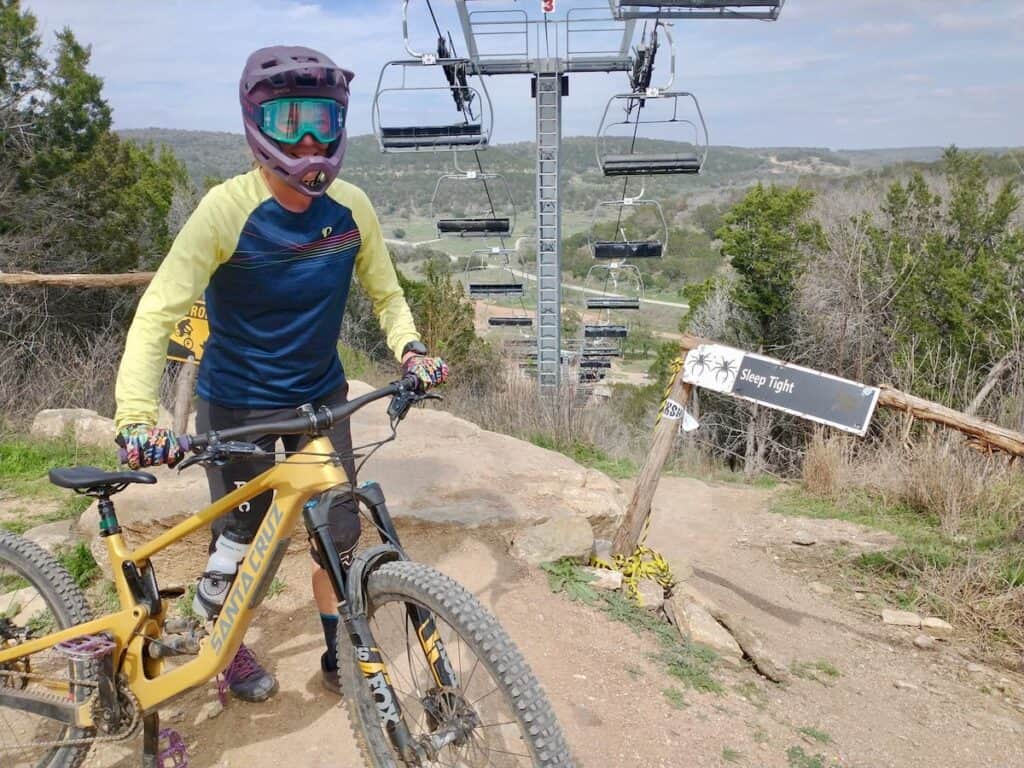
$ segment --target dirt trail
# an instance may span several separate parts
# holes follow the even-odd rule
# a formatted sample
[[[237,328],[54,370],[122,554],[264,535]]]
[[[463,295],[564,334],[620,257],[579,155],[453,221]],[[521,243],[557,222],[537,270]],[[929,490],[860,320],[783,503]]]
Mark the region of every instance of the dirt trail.
[[[749,668],[718,668],[723,694],[686,692],[684,708],[674,708],[662,691],[680,683],[649,657],[658,647],[596,611],[549,592],[544,574],[507,558],[501,531],[469,531],[404,524],[402,536],[412,555],[455,577],[482,598],[500,618],[545,686],[582,766],[755,766],[769,768],[823,768],[836,765],[861,768],[1024,766],[1024,717],[1019,710],[1024,681],[1005,672],[971,667],[955,653],[956,640],[940,651],[918,651],[910,642],[915,633],[885,626],[868,611],[859,609],[841,583],[833,582],[835,595],[819,595],[810,586],[818,571],[800,562],[804,551],[790,543],[796,530],[809,531],[821,547],[842,540],[862,549],[882,545],[888,538],[845,523],[788,519],[764,511],[770,493],[742,487],[711,486],[693,479],[663,478],[657,497],[649,541],[672,561],[689,561],[696,571],[692,583],[729,610],[748,618],[785,665],[825,661],[841,674],[823,682],[798,677],[788,686],[771,685]],[[201,707],[216,698],[212,686],[171,706],[168,720],[187,737],[192,767],[358,766],[341,708],[321,689],[317,675],[323,635],[308,597],[308,561],[297,546],[281,568],[286,590],[265,604],[265,613],[247,639],[278,672],[282,691],[263,706],[232,702],[217,718],[194,724]],[[105,747],[86,764],[93,768],[138,765],[125,748]],[[165,583],[200,566],[189,556],[158,565]]]

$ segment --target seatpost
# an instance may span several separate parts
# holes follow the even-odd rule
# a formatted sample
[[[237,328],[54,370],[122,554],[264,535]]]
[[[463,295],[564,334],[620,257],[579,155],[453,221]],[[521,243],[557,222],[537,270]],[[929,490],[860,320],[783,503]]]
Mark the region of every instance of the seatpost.
[[[101,538],[121,533],[122,531],[117,520],[114,505],[107,494],[98,496],[99,525]]]

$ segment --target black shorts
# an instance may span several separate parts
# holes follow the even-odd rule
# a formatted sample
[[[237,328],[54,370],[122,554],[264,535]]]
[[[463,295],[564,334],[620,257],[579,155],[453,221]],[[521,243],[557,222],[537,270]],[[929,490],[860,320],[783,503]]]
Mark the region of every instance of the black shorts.
[[[290,418],[296,414],[296,408],[266,409],[231,409],[199,399],[197,407],[196,428],[199,433]],[[273,493],[268,491],[235,508],[212,523],[211,551],[221,532],[229,528],[247,542],[253,539],[272,501]],[[345,495],[334,500],[329,512],[331,536],[343,564],[349,563],[359,538],[360,524],[357,504],[351,496]],[[207,467],[206,471],[212,500],[219,499],[268,469],[275,461],[271,458],[235,461],[220,467]],[[350,422],[346,419],[335,424],[327,433],[337,451],[346,458],[341,462],[350,480],[355,476]],[[301,450],[309,441],[308,436],[266,434],[248,439],[267,451],[273,451],[277,440],[281,440],[286,452]],[[347,401],[348,384],[312,403],[315,409],[325,404],[331,408]],[[311,546],[311,555],[318,565],[322,565],[315,548]]]

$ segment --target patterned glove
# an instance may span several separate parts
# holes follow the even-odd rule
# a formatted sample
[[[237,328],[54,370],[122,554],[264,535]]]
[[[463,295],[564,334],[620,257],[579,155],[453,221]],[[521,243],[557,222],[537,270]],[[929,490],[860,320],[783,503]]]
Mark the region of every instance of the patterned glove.
[[[168,429],[149,426],[145,424],[131,424],[122,428],[114,440],[122,447],[121,460],[132,469],[163,464],[173,467],[184,458],[187,448],[187,442]]]
[[[406,358],[402,364],[403,375],[410,373],[416,376],[420,383],[420,388],[423,392],[446,381],[449,371],[447,364],[441,358],[415,354]]]

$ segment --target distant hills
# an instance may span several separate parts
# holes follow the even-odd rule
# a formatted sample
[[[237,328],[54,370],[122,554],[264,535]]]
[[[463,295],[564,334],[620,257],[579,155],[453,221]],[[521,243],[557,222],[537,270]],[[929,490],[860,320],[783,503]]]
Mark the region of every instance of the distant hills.
[[[833,150],[822,148],[752,148],[712,146],[704,173],[696,177],[660,177],[647,181],[648,198],[666,199],[684,196],[704,197],[761,181],[793,181],[801,177],[842,178],[900,163],[932,163],[941,157],[943,147],[858,150]],[[385,214],[429,205],[438,176],[451,167],[450,153],[381,154],[372,135],[350,137],[342,176],[363,188]],[[223,179],[251,168],[252,158],[242,134],[151,128],[119,131],[123,137],[142,144],[167,145],[186,166],[193,181],[201,188],[207,179]],[[568,210],[589,210],[599,201],[621,193],[621,181],[603,178],[597,168],[593,137],[566,137],[563,142],[562,158],[564,207]],[[524,211],[533,206],[535,162],[533,142],[496,145],[479,154],[485,170],[502,174],[508,182],[517,205]],[[668,142],[640,141],[637,145],[639,151],[667,150]],[[463,154],[464,165],[474,163],[472,154]]]

